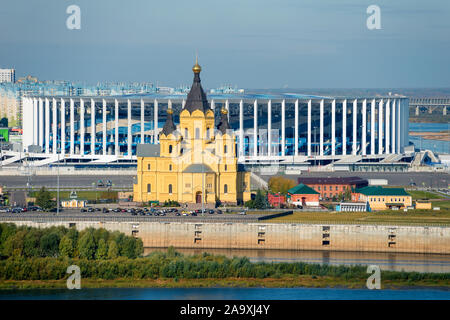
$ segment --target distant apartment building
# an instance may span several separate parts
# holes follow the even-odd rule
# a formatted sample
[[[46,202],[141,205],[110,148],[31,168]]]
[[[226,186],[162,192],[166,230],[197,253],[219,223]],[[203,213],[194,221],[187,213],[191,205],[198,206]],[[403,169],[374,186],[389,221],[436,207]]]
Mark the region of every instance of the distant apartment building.
[[[15,81],[15,69],[0,69],[0,83],[4,83],[5,82],[10,83],[14,83]]]
[[[338,198],[354,189],[364,187],[368,185],[368,181],[364,179],[357,177],[298,177],[298,183],[302,183],[310,187],[319,193],[322,199],[331,199],[334,197]]]
[[[129,94],[145,94],[157,92],[157,88],[150,83],[98,83],[94,85],[64,81],[39,81],[36,77],[26,76],[15,81],[0,81],[0,118],[7,118],[11,127],[22,126],[23,112],[23,97],[39,97],[43,96],[74,97],[83,97],[87,96],[92,97],[108,95],[116,96],[121,96]]]

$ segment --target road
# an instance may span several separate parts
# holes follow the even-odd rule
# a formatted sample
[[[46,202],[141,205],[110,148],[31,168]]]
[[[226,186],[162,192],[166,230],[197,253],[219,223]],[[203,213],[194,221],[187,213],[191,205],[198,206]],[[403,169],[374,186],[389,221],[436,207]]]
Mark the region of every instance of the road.
[[[166,216],[142,216],[138,215],[134,216],[129,213],[119,213],[111,212],[107,213],[97,212],[89,213],[74,209],[62,210],[59,214],[46,212],[34,212],[8,213],[0,212],[0,223],[8,221],[25,221],[48,222],[62,221],[66,222],[89,221],[106,221],[129,222],[257,222],[261,216],[267,217],[267,214],[253,214],[243,215],[226,213],[220,214],[215,213],[211,214],[205,213],[204,216],[199,215],[197,216],[176,216],[175,213],[166,213]]]
[[[78,175],[80,176],[68,175],[64,176],[60,174],[59,182],[61,188],[72,188],[76,189],[83,188],[92,188],[93,182],[96,186],[98,180],[105,182],[109,179],[112,183],[114,188],[132,188],[134,176],[129,175],[125,176],[110,176],[100,175],[96,176],[92,175]],[[20,175],[16,176],[0,176],[0,185],[1,185],[7,188],[27,188],[28,176],[23,176]],[[57,176],[30,176],[30,186],[34,188],[39,188],[43,186],[50,188],[56,188],[57,184]]]
[[[337,177],[356,176],[368,179],[387,179],[390,186],[409,186],[410,182],[415,182],[418,187],[447,188],[450,184],[450,174],[446,173],[415,172],[399,173],[388,173],[384,172],[376,173],[372,172],[368,173],[364,172],[305,172],[301,174],[302,177]],[[92,183],[97,183],[98,180],[111,180],[114,189],[123,188],[131,189],[134,182],[135,176],[133,175],[114,176],[98,175],[81,175],[77,176],[69,175],[64,176],[60,176],[60,184],[61,188],[74,188],[72,189],[92,188]],[[0,176],[0,185],[9,188],[27,188],[28,176]],[[46,187],[55,188],[57,184],[57,176],[31,176],[30,181],[30,185],[34,188]],[[299,175],[286,175],[286,177],[297,180]],[[268,181],[273,176],[261,175],[264,180]]]
[[[369,179],[387,179],[390,186],[409,186],[411,182],[416,183],[417,187],[443,188],[447,189],[450,184],[450,174],[446,173],[418,172],[395,173],[381,172],[377,173],[373,172],[368,173],[364,172],[305,172],[300,175],[286,175],[285,177],[292,179],[296,181],[298,177],[344,177],[354,176]],[[267,176],[263,175],[260,177],[267,181],[273,176]]]

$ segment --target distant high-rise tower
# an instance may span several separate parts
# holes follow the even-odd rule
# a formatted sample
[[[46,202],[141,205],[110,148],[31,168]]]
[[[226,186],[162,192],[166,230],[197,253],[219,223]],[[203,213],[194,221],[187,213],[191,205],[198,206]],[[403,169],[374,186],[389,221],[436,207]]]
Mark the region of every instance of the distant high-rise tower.
[[[6,82],[10,82],[14,83],[15,81],[15,69],[0,69],[0,83]]]

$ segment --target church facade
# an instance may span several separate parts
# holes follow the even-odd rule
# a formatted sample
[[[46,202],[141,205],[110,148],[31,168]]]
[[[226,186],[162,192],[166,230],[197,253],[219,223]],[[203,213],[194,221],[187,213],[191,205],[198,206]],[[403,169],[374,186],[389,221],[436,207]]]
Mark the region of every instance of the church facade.
[[[210,108],[200,80],[201,67],[196,63],[193,68],[194,79],[184,107],[179,115],[180,121],[178,128],[173,121],[173,111],[168,109],[166,122],[159,136],[159,145],[144,144],[138,145],[137,154],[137,182],[133,188],[134,201],[139,202],[157,201],[162,202],[170,200],[182,203],[196,203],[215,204],[218,199],[221,203],[238,204],[250,200],[250,173],[241,169],[237,162],[235,136],[228,122],[227,110],[222,108],[220,121],[216,128],[214,113]]]

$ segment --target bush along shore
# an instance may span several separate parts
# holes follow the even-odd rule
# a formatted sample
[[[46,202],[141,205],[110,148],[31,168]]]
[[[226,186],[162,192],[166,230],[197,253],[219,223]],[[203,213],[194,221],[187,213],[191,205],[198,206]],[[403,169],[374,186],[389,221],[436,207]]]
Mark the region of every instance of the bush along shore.
[[[81,269],[81,288],[96,287],[337,287],[364,288],[368,277],[365,266],[336,266],[301,263],[253,263],[244,257],[229,258],[205,253],[197,255],[183,255],[171,248],[165,252],[156,251],[142,258],[143,249],[141,240],[116,232],[109,232],[103,229],[87,229],[79,232],[74,229],[58,228],[39,229],[26,227],[18,227],[8,224],[0,224],[0,288],[66,288],[67,272],[68,265],[77,265]],[[426,273],[381,271],[382,288],[391,288],[413,286],[429,286],[450,288],[450,273]]]

